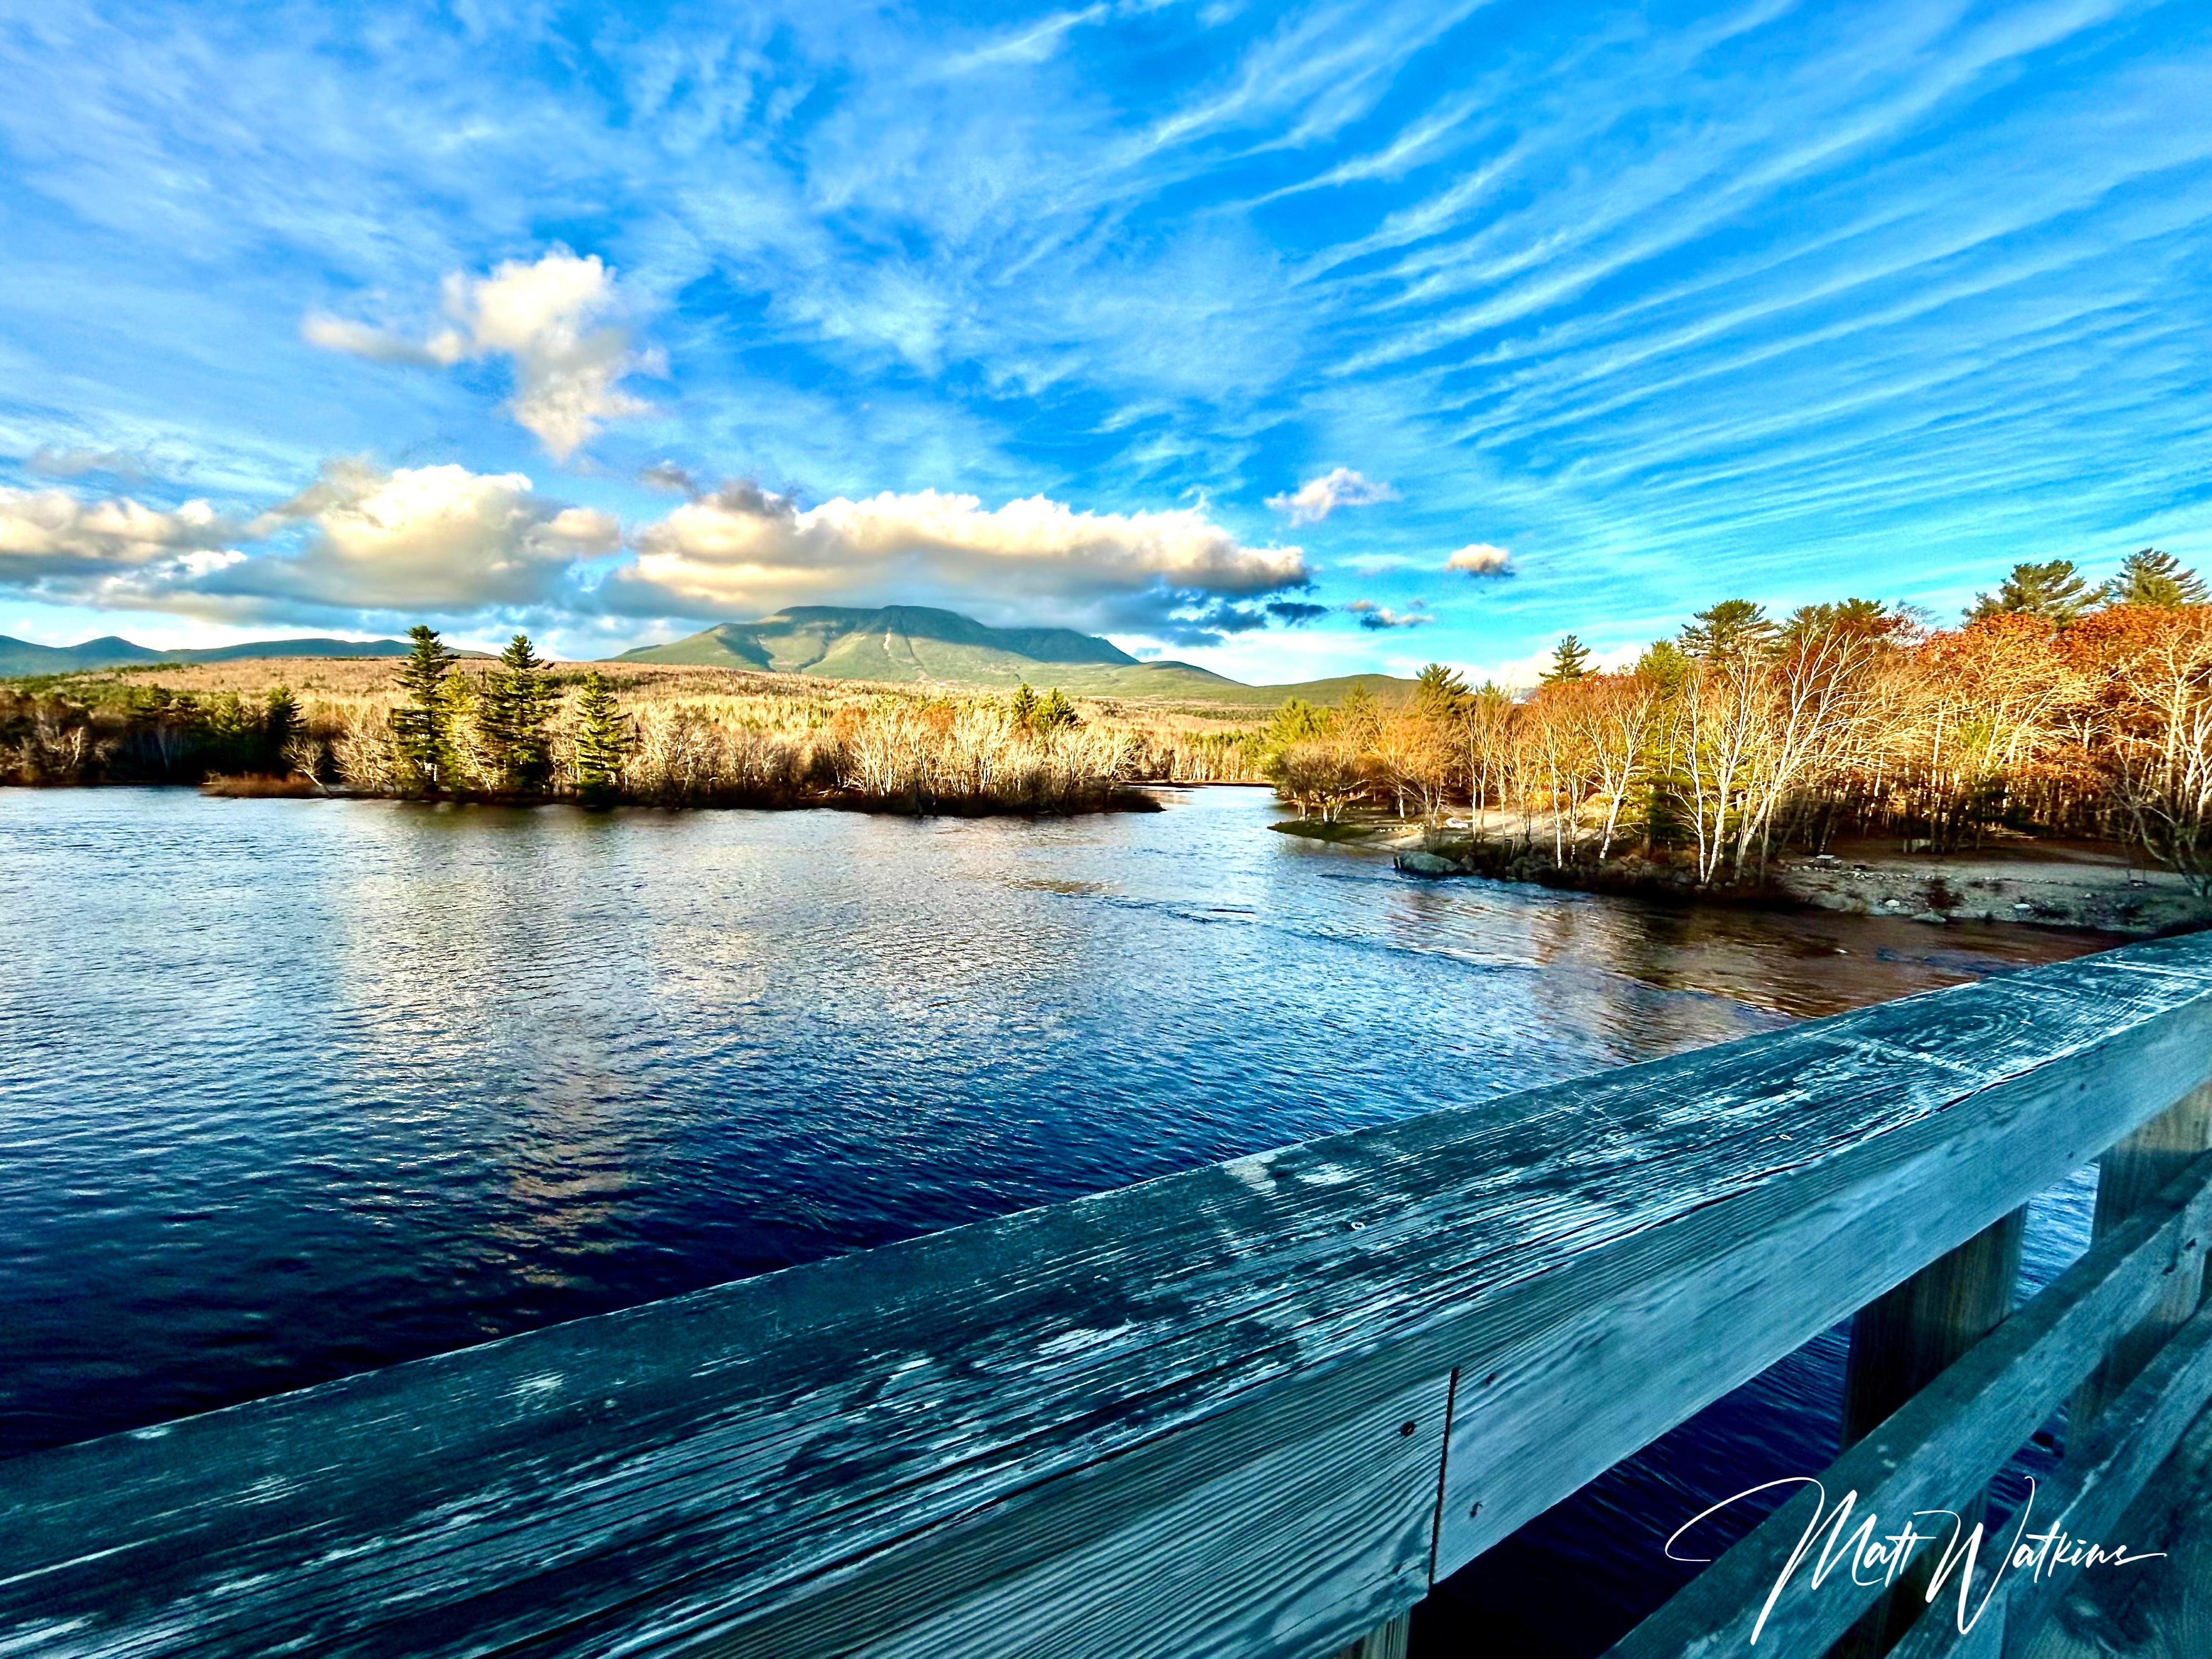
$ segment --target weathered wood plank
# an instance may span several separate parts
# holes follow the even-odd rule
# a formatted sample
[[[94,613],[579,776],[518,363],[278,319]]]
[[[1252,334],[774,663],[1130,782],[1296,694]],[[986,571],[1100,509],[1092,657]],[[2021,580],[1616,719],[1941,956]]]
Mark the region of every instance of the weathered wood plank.
[[[0,1633],[56,1654],[882,1651],[932,1640],[937,1655],[1019,1653],[1034,1631],[1006,1613],[1078,1559],[1097,1570],[1056,1600],[1058,1653],[1124,1655],[1182,1635],[1181,1654],[1324,1655],[1411,1600],[1395,1538],[1438,1474],[1365,1451],[1370,1426],[1461,1368],[1436,1563],[1451,1566],[2209,1079],[2212,1060],[2212,940],[2148,945],[1032,1212],[10,1464],[0,1539]],[[1171,1566],[1187,1495],[1261,1507],[1265,1485],[1239,1476],[1278,1452],[1355,1495],[1307,1520],[1266,1512],[1286,1559],[1329,1536],[1330,1559],[1369,1563],[1340,1580],[1294,1584],[1254,1549],[1167,1607],[1140,1596],[1118,1618],[1115,1599]],[[1497,1499],[1472,1526],[1454,1519],[1487,1491]]]
[[[2193,1157],[2212,1146],[2212,1086],[2197,1090],[2110,1148],[2098,1161],[2099,1176],[2093,1238],[2119,1225]],[[2203,1297],[2204,1282],[2201,1276],[2195,1284],[2176,1282],[2168,1296],[2137,1328],[2118,1337],[2109,1357],[2089,1378],[2069,1410],[2069,1435],[2086,1429],[2100,1413],[2106,1401],[2127,1385],[2173,1331],[2191,1316]]]
[[[2032,1534],[2053,1527],[2085,1544],[2128,1543],[2142,1551],[2151,1547],[2113,1534],[2113,1528],[2212,1396],[2212,1309],[2207,1309],[2182,1326],[2100,1417],[2076,1452],[2063,1462],[2027,1517],[2018,1517],[1996,1540],[1993,1559],[2008,1569],[1992,1585],[1983,1580],[1954,1595],[1940,1595],[1893,1651],[1896,1659],[1950,1659],[1967,1640],[1985,1650],[1995,1641],[2006,1659],[2023,1659],[2037,1632],[2081,1572],[2080,1565],[2051,1553],[2028,1569],[2016,1568],[2003,1549],[2037,1548]],[[2160,1563],[2102,1570],[2143,1574]],[[2192,1265],[2203,1272],[2202,1254]]]
[[[1931,1382],[2011,1313],[2021,1260],[2028,1212],[2023,1206],[1917,1272],[1854,1316],[1845,1376],[1842,1443],[1847,1447],[1857,1442]],[[1931,1556],[1911,1562],[1830,1651],[1830,1659],[1875,1659],[1888,1651],[1923,1606],[1922,1593],[1935,1568]],[[1984,1517],[1984,1493],[1953,1493],[1963,1524],[1969,1528]]]
[[[1522,1305],[1541,1332],[1515,1348],[1450,1350],[1463,1377],[1448,1459],[1437,1554],[1439,1573],[1453,1570],[1571,1491],[1872,1299],[1912,1269],[1973,1235],[2059,1179],[2191,1086],[2196,1036],[2172,1028],[2172,1044],[2139,1026],[2050,1070],[2012,1074],[2004,1055],[2013,1038],[1990,1025],[1960,1049],[1990,1056],[1989,1086],[1960,1094],[1965,1117],[1935,1114],[1881,1127],[1853,1144],[1808,1153],[1808,1163],[1668,1224],[1662,1233],[1594,1252],[1565,1250],[1546,1282],[1560,1297],[1547,1304],[1542,1286],[1522,1292]],[[1815,1099],[1850,1091],[1832,1073],[1801,1078]],[[2026,1001],[2018,1012],[2033,1030],[2063,1009]],[[1808,1138],[1809,1126],[1779,1127],[1767,1133]]]
[[[2016,1209],[1923,1267],[1855,1315],[1846,1364],[1842,1438],[1845,1446],[1855,1443],[1933,1381],[2012,1312],[2025,1237],[2027,1211]]]
[[[2042,1421],[2098,1360],[2113,1331],[2157,1304],[2178,1274],[2202,1271],[2212,1225],[2212,1154],[2206,1154],[2027,1304],[1844,1454],[1819,1480],[1793,1497],[1611,1650],[1608,1659],[1649,1659],[1748,1651],[1755,1631],[1765,1650],[1792,1655],[1824,1653],[1881,1595],[1881,1581],[1856,1583],[1847,1570],[1813,1586],[1811,1561],[1802,1561],[1782,1595],[1773,1593],[1810,1528],[1854,1494],[1852,1527],[1871,1512],[1884,1518],[1883,1536],[1916,1511],[1954,1510],[1985,1485],[2033,1424]]]
[[[2030,1640],[2027,1659],[2198,1659],[2212,1651],[2212,1408],[2201,1414],[2116,1527],[2112,1535],[2136,1548],[2164,1552],[2166,1559],[2134,1568],[2083,1575]],[[1962,1648],[1946,1659],[1970,1659]]]

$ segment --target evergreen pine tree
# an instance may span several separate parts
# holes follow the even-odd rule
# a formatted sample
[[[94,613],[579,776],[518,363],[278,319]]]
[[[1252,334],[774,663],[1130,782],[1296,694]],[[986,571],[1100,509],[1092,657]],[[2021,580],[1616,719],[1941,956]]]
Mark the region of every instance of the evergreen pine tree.
[[[289,688],[280,684],[267,693],[263,723],[263,745],[267,766],[273,771],[289,769],[289,749],[303,734],[303,721],[297,702]]]
[[[1590,653],[1573,633],[1565,635],[1555,650],[1553,665],[1541,678],[1544,684],[1577,680],[1585,676]]]
[[[596,671],[586,677],[578,702],[579,726],[574,765],[580,796],[587,803],[599,804],[612,799],[618,791],[623,763],[635,744],[628,717],[621,714],[609,683]]]
[[[1024,731],[1034,728],[1041,700],[1024,680],[1011,699],[1010,712],[1016,726]]]
[[[1995,595],[1981,594],[1965,615],[1968,622],[2005,613],[2033,616],[2063,628],[2079,618],[2099,596],[2080,576],[2073,562],[2063,559],[2040,562],[2021,562],[2014,566]]]
[[[1038,730],[1048,732],[1080,725],[1080,718],[1071,702],[1059,688],[1054,687],[1037,705],[1034,721]]]
[[[541,672],[548,665],[536,655],[529,637],[518,632],[501,655],[499,666],[488,677],[480,724],[495,775],[494,783],[503,793],[533,792],[543,788],[550,775],[550,753],[546,730],[554,690]]]
[[[1471,694],[1462,677],[1443,664],[1431,662],[1419,671],[1413,699],[1419,710],[1429,718],[1440,720],[1452,718],[1461,711]]]
[[[1639,808],[1632,812],[1632,825],[1641,829],[1647,853],[1666,851],[1687,844],[1692,838],[1692,816],[1688,799],[1692,781],[1681,773],[1679,752],[1669,735],[1676,701],[1683,695],[1692,666],[1688,654],[1672,641],[1659,641],[1648,648],[1636,665],[1635,672],[1654,682],[1662,702],[1662,715],[1651,723],[1642,762]]]
[[[1680,648],[1692,657],[1706,660],[1722,660],[1755,651],[1769,644],[1778,631],[1777,624],[1766,616],[1763,606],[1747,599],[1725,600],[1698,614],[1680,631]]]
[[[2146,548],[2129,556],[2123,562],[2118,575],[2102,589],[2101,597],[2108,603],[2172,608],[2207,604],[2208,593],[2205,583],[2197,574],[2181,566],[2172,556],[2154,548]]]
[[[399,667],[399,684],[404,701],[389,717],[391,728],[411,787],[433,793],[448,787],[453,768],[446,682],[456,657],[433,629],[419,623],[408,631],[413,651]]]

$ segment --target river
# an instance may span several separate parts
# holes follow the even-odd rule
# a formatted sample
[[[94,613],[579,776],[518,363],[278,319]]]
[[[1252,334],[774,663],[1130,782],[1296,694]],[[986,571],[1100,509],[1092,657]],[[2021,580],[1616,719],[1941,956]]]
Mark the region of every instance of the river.
[[[513,810],[364,801],[217,800],[167,790],[0,791],[0,1455],[22,1453],[1208,1162],[1658,1055],[2094,947],[2097,941],[2018,928],[1688,908],[1481,882],[1408,881],[1378,857],[1274,834],[1263,791],[1166,791],[1164,811],[1060,821],[915,820],[828,812]],[[1675,1581],[1653,1541],[1715,1498],[1780,1474],[1814,1473],[1832,1452],[1840,1340],[1831,1334],[1476,1564],[1424,1609],[1416,1651],[1452,1652],[1454,1631],[1483,1629],[1489,1653],[1586,1653]],[[2030,1278],[2045,1279],[2082,1243],[2088,1188],[2079,1181],[2046,1202],[2031,1234]]]

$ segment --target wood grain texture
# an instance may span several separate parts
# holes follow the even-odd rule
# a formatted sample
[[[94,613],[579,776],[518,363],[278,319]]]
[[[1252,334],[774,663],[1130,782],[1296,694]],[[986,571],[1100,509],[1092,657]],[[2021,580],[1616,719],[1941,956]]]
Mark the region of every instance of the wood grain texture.
[[[1047,1207],[9,1464],[0,1505],[0,1642],[43,1654],[1024,1654],[1048,1628],[1059,1654],[1323,1656],[1402,1610],[1422,1589],[1450,1412],[1435,1569],[1450,1568],[2212,1078],[2212,939],[2146,945]]]
[[[2140,1532],[2132,1539],[2117,1531],[2140,1493],[2212,1397],[2212,1309],[2207,1309],[2178,1329],[2130,1385],[2111,1403],[2075,1453],[2069,1456],[2038,1497],[2021,1547],[2033,1548],[2033,1534],[2055,1526],[2074,1539],[2100,1545],[2124,1542],[2138,1552],[2154,1549]],[[1961,1637],[1956,1597],[1940,1597],[1894,1650],[1894,1659],[1952,1659],[1967,1641],[1985,1650],[1992,1646],[2007,1659],[2023,1659],[2049,1616],[2084,1570],[2057,1559],[2037,1571],[2012,1570],[1990,1587],[1985,1606],[1978,1584],[1966,1610],[1976,1628]],[[2097,1570],[2139,1578],[2159,1571],[2166,1563],[2148,1561]],[[2008,1526],[2002,1540],[2010,1544],[2020,1528]]]
[[[1463,1374],[1447,1467],[1438,1552],[1439,1574],[1454,1570],[1559,1499],[2053,1183],[2189,1090],[2209,1054],[2191,1022],[2137,1024],[2054,1065],[2015,1066],[2016,1042],[2056,1033],[2063,1006],[2041,1000],[2049,980],[2025,975],[1990,987],[2021,1024],[1995,1019],[1958,1048],[1990,1066],[1954,1102],[1968,1109],[1892,1117],[1852,1080],[1910,1091],[1917,1080],[1908,1058],[1966,1067],[1966,1060],[1883,1039],[1854,1066],[1803,1069],[1795,1080],[1817,1109],[1767,1121],[1763,1130],[1799,1146],[1820,1135],[1814,1125],[1859,1115],[1863,1133],[1806,1149],[1806,1161],[1601,1250],[1565,1249],[1543,1279],[1517,1290],[1513,1320],[1467,1321],[1462,1328],[1480,1339],[1447,1350]],[[1733,1113],[1716,1103],[1706,1125],[1725,1134]],[[1492,1338],[1516,1328],[1538,1327],[1522,1342]],[[1925,1045],[1942,1028],[1929,1021],[1912,1036]],[[1887,1006],[1893,1016],[1913,1009],[1917,1000]],[[2116,968],[2125,952],[2089,960]]]
[[[1847,1447],[1872,1431],[2008,1317],[2012,1311],[2026,1235],[2027,1212],[2023,1206],[1917,1272],[1854,1316],[1845,1372],[1842,1443]],[[1936,1564],[1931,1555],[1909,1564],[1830,1651],[1830,1659],[1880,1659],[1913,1622]],[[1949,1498],[1967,1528],[1984,1518],[1985,1494],[1960,1492]]]
[[[2201,1158],[2051,1285],[1820,1474],[1820,1486],[1799,1492],[1616,1646],[1607,1659],[1647,1659],[1755,1652],[1809,1656],[1825,1653],[1882,1594],[1880,1582],[1856,1583],[1847,1570],[1814,1586],[1810,1563],[1802,1563],[1780,1595],[1772,1592],[1814,1522],[1855,1493],[1850,1528],[1876,1514],[1883,1537],[1917,1510],[1959,1510],[2100,1358],[2112,1333],[2158,1303],[2177,1276],[2202,1272],[2212,1224],[2212,1153]]]
[[[2212,1408],[2197,1419],[2112,1533],[2134,1547],[2166,1552],[2166,1559],[2130,1568],[2082,1574],[2045,1623],[2029,1638],[2027,1659],[2200,1659],[2212,1652]],[[1945,1659],[1976,1659],[1961,1649]]]
[[[2116,1144],[2100,1158],[2092,1237],[2100,1237],[2122,1223],[2193,1156],[2212,1146],[2212,1086],[2196,1091]],[[2101,1412],[2106,1401],[2127,1385],[2173,1331],[2193,1314],[2204,1292],[2202,1276],[2194,1283],[2177,1282],[2168,1296],[2136,1328],[2118,1337],[2108,1358],[2086,1382],[2069,1408],[2069,1434],[2087,1429]]]

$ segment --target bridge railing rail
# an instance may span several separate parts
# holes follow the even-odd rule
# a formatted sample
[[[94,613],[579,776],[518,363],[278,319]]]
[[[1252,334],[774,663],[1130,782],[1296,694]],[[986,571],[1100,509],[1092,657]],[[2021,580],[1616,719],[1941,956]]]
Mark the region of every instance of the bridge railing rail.
[[[1996,1327],[2008,1410],[2029,1416],[2075,1366],[2117,1422],[2201,1332],[2166,1304],[2203,1200],[2176,1188],[2212,1085],[2212,936],[2137,945],[1168,1177],[0,1465],[0,1654],[1017,1656],[1291,1659],[1397,1645],[1405,1613],[1437,1580],[1741,1382],[1856,1312],[1851,1409],[1885,1434],[1913,1430],[1911,1401]],[[2070,1172],[2107,1154],[2113,1210],[2069,1309],[2005,1324],[2021,1206]],[[1755,1583],[1747,1556],[1719,1564],[1631,1640],[1638,1655],[1722,1650],[1741,1613],[1713,1600],[1728,1583]],[[2011,1424],[1928,1456],[1929,1490],[1980,1470]],[[1944,1415],[1971,1419],[1994,1382]]]

